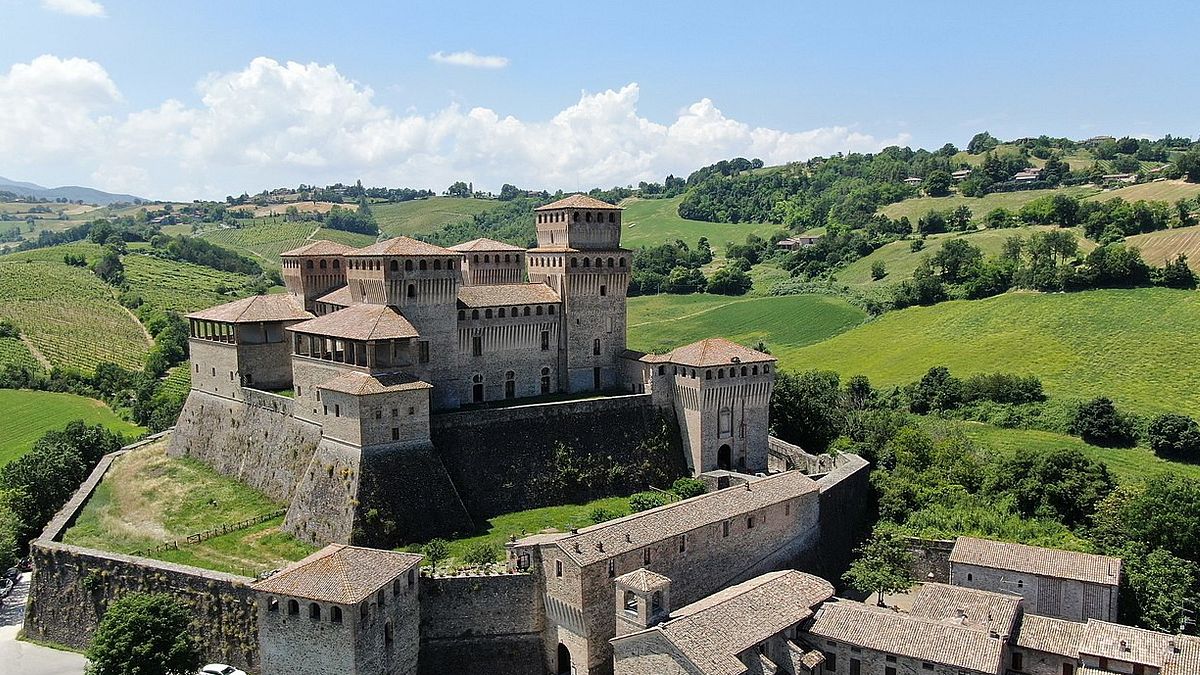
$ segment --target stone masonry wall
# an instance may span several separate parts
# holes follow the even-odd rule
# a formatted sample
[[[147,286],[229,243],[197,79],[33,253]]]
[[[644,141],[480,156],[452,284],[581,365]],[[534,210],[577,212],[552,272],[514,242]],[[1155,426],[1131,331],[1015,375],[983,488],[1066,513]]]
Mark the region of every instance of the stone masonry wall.
[[[949,557],[955,542],[951,540],[942,540],[922,539],[913,537],[906,540],[913,560],[912,570],[913,578],[918,581],[926,581],[950,584],[950,567]]]
[[[319,426],[296,419],[290,415],[293,399],[245,388],[246,403],[195,390],[191,391],[178,420],[168,447],[168,454],[173,457],[188,456],[199,460],[225,475],[234,477],[280,501],[289,501],[304,472],[309,466],[321,437]]]
[[[827,579],[837,580],[849,566],[853,556],[853,550],[867,534],[875,511],[873,493],[869,481],[871,465],[856,454],[844,454],[838,456],[835,468],[817,480],[820,490],[820,546],[813,550],[818,556],[802,568]]]
[[[544,671],[541,642],[541,601],[535,577],[529,574],[505,574],[455,577],[421,578],[421,645],[419,662],[421,674],[450,673],[501,675],[541,675]]]

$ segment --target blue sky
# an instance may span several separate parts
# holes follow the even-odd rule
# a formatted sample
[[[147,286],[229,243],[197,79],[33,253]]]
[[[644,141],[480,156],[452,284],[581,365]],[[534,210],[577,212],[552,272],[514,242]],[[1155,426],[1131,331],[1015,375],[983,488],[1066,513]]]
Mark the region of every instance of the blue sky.
[[[123,2],[116,0],[0,0],[0,175],[48,184],[78,183],[158,197],[209,197],[279,185],[347,180],[438,188],[459,177],[491,190],[508,181],[524,186],[571,189],[658,179],[731,155],[759,155],[771,163],[843,150],[872,150],[894,142],[935,148],[947,140],[962,145],[979,129],[1005,138],[1027,135],[1199,135],[1194,69],[1200,48],[1189,36],[1200,23],[1195,3],[1006,2],[685,3],[423,3]],[[468,57],[438,60],[430,56],[460,53],[493,58],[480,68]]]

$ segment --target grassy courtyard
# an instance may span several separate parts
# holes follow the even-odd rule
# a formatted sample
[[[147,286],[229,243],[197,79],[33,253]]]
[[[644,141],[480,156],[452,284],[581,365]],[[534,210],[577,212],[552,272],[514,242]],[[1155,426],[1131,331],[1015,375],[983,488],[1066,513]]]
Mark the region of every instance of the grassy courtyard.
[[[170,458],[165,453],[165,441],[142,447],[117,459],[63,539],[66,543],[123,553],[134,553],[171,540],[183,540],[190,534],[270,513],[283,507],[264,495],[193,460]],[[195,544],[181,543],[179,549],[149,554],[158,559],[251,576],[301,558],[315,550],[280,531],[281,517]]]

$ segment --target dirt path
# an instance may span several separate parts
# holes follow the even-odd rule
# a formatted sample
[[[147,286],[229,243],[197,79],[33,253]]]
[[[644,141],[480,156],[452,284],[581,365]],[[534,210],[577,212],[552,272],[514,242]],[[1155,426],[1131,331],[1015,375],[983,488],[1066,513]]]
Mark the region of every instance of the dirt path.
[[[51,369],[52,365],[49,361],[26,336],[22,334],[19,338],[29,350],[35,359],[47,370]]]
[[[125,306],[118,304],[122,309],[134,322],[138,326],[142,333],[148,346],[153,347],[154,344],[154,340],[152,336],[134,313]]]

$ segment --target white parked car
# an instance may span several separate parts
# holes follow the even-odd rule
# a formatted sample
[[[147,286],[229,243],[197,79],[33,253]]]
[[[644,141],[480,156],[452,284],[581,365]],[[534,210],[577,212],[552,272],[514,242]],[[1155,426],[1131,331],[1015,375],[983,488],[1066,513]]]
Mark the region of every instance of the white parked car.
[[[245,672],[234,667],[224,664],[210,664],[205,666],[199,671],[198,675],[247,675]]]

